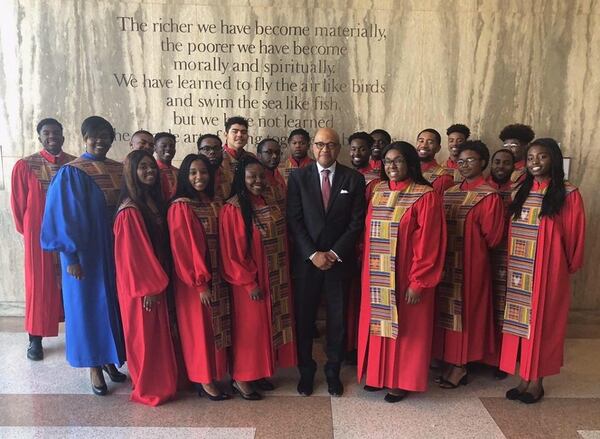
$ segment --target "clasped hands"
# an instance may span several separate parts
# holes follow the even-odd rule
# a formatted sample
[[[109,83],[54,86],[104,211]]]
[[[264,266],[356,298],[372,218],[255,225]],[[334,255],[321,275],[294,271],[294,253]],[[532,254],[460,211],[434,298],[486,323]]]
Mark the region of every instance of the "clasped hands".
[[[319,270],[325,271],[331,269],[337,260],[338,262],[338,257],[331,251],[325,252],[317,251],[312,258],[311,261]]]

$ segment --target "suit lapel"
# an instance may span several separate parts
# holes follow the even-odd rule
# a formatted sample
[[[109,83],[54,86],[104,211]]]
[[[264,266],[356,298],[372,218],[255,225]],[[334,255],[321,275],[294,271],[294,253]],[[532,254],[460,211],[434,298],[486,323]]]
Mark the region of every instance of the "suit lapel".
[[[334,204],[335,200],[340,192],[346,176],[342,167],[338,162],[336,165],[336,170],[334,174],[333,182],[329,204],[327,212],[330,213],[331,209]]]

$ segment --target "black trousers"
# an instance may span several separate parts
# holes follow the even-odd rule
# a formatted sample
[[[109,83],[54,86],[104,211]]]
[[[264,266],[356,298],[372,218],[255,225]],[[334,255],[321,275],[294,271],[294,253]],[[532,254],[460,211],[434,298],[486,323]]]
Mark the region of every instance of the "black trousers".
[[[326,372],[339,373],[340,365],[345,353],[347,289],[349,285],[349,279],[340,279],[339,275],[333,276],[312,266],[311,266],[305,276],[294,279],[294,297],[298,356],[298,364],[301,374],[314,373],[316,366],[312,356],[314,326],[321,297],[325,294],[326,308],[326,351],[327,359]]]

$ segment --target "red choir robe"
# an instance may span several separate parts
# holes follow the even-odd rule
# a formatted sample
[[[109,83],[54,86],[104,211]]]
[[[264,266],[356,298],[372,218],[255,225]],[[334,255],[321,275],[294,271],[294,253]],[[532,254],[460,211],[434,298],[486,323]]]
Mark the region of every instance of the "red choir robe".
[[[233,176],[237,167],[238,162],[243,155],[249,155],[256,158],[255,154],[254,154],[244,149],[239,150],[239,151],[229,147],[226,143],[223,146],[223,161],[221,166],[227,168],[227,173],[229,173]]]
[[[287,238],[285,230],[285,220],[279,208],[274,204],[266,205],[262,197],[251,196],[256,217],[253,228],[252,247],[248,254],[246,251],[247,243],[244,223],[236,195],[222,207],[219,220],[219,241],[221,256],[223,277],[232,286],[232,379],[242,381],[251,381],[273,376],[276,366],[285,367],[292,367],[298,364],[294,331],[293,302],[289,285],[289,260],[287,254]],[[258,287],[263,294],[263,299],[256,301],[252,300],[249,293]],[[278,278],[279,282],[273,284],[271,280]],[[270,233],[268,240],[262,233]],[[256,220],[261,224],[261,230],[256,225]]]
[[[454,161],[452,159],[448,158],[446,162],[445,168],[453,175],[455,184],[461,183],[463,180],[463,178],[458,169],[458,164]]]
[[[178,168],[164,162],[157,160],[160,176],[161,188],[163,196],[164,201],[168,202],[175,194],[177,183]]]
[[[362,174],[365,178],[365,183],[368,184],[372,181],[380,178],[380,171],[377,170],[372,167],[370,160],[366,167],[358,168],[353,168],[357,171]]]
[[[373,170],[373,171],[379,175],[380,175],[381,170],[382,166],[382,160],[380,159],[370,159],[369,162],[369,164]]]
[[[445,191],[450,187],[456,184],[454,181],[454,172],[439,165],[434,159],[428,162],[420,162],[423,177],[431,183],[438,194],[442,197]]]
[[[508,215],[508,208],[512,200],[512,192],[513,186],[510,180],[503,185],[496,183],[490,174],[486,180],[488,185],[498,191],[503,201],[506,215],[505,230],[503,238],[501,242],[498,246],[491,250],[491,256],[492,278],[495,338],[495,352],[484,357],[483,362],[489,365],[497,367],[499,363],[499,359],[501,350],[503,318],[506,294],[507,253],[508,231],[509,222]]]
[[[219,272],[218,249],[218,212],[222,206],[221,200],[217,198],[212,202],[204,197],[201,201],[178,197],[171,205],[167,215],[171,248],[173,257],[174,269],[173,283],[178,326],[187,375],[192,382],[206,384],[223,379],[227,371],[227,348],[231,345],[229,287],[222,280]],[[200,299],[200,292],[211,291],[211,306],[203,305]]]
[[[46,193],[51,180],[61,166],[76,158],[62,151],[57,157],[43,150],[37,153],[19,160],[13,168],[11,183],[11,206],[16,229],[24,237],[25,305],[25,331],[32,335],[45,337],[58,335],[59,322],[63,319],[60,279],[61,269],[57,254],[42,251],[40,243],[40,233],[46,198]]]
[[[526,164],[526,160],[522,160],[515,163],[514,170],[511,175],[510,180],[515,187],[521,184],[524,180],[526,176],[527,171]]]
[[[295,169],[302,168],[314,163],[314,160],[307,155],[303,158],[301,160],[297,160],[292,157],[290,157],[286,160],[281,168],[281,173],[286,183],[287,183],[290,173]]]
[[[285,214],[286,201],[287,189],[286,181],[281,174],[278,169],[270,170],[265,167],[265,176],[267,184],[265,192],[265,196],[269,197],[276,203]]]
[[[583,264],[585,233],[585,216],[582,198],[577,188],[567,183],[567,197],[561,210],[556,216],[540,218],[534,262],[529,338],[518,336],[507,332],[506,321],[506,314],[500,361],[500,369],[514,375],[519,361],[519,375],[527,381],[558,374],[563,363],[563,350],[570,300],[570,286],[569,275],[577,271]],[[534,181],[532,191],[542,192],[549,182],[541,184]],[[509,232],[509,243],[511,238],[514,225],[511,221]],[[509,269],[508,281],[509,285],[513,280]],[[507,295],[507,313],[509,299]]]
[[[466,181],[447,190],[444,196],[445,215],[448,226],[446,266],[444,277],[438,288],[438,294],[436,306],[437,322],[434,338],[434,356],[450,364],[463,365],[469,362],[479,361],[488,355],[495,355],[492,283],[492,275],[490,261],[490,249],[499,245],[504,235],[505,211],[502,199],[496,191],[485,183],[485,178],[483,176],[471,183]],[[448,201],[457,196],[461,199],[453,203]],[[464,221],[459,215],[466,208]],[[459,257],[461,268],[453,262]],[[456,230],[455,234],[451,232],[450,224]],[[474,198],[476,205],[468,205]]]
[[[395,297],[398,319],[397,338],[383,337],[371,332],[372,303],[371,287],[374,283],[369,263],[373,246],[370,236],[370,227],[373,222],[373,206],[369,205],[365,224],[364,255],[362,277],[362,297],[360,311],[357,378],[366,377],[366,385],[421,392],[426,390],[427,386],[434,321],[435,288],[442,276],[446,245],[446,227],[441,199],[437,193],[429,187],[413,185],[411,181],[397,182],[381,182],[374,191],[403,191],[408,195],[418,197],[402,216],[398,224],[395,267],[391,274],[395,276]],[[409,287],[421,294],[421,301],[414,305],[406,304],[405,293]]]
[[[132,382],[131,400],[151,406],[156,406],[174,397],[177,389],[177,367],[172,339],[165,291],[169,283],[169,278],[154,249],[141,213],[133,203],[126,201],[120,207],[114,223],[115,249],[116,281],[127,355],[127,362]],[[154,296],[159,295],[161,299],[153,304],[151,311],[143,310],[143,296]]]

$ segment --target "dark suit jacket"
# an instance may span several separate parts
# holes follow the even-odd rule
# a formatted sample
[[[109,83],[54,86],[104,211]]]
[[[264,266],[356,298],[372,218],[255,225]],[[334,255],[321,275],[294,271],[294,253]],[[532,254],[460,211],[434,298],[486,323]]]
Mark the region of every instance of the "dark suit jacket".
[[[290,175],[288,182],[287,205],[287,217],[289,229],[293,238],[294,258],[292,272],[295,277],[306,275],[314,266],[309,258],[314,252],[334,250],[343,262],[337,262],[326,274],[334,276],[346,276],[356,269],[355,251],[357,241],[364,227],[365,209],[365,180],[361,174],[337,162],[333,179],[329,207],[326,212],[323,206],[320,179],[316,163],[293,171]]]

